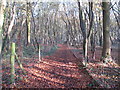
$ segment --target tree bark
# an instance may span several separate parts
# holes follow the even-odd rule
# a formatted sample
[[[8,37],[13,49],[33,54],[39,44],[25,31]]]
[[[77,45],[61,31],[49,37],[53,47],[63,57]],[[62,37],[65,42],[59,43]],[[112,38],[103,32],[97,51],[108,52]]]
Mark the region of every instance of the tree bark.
[[[80,27],[82,32],[83,38],[83,52],[85,61],[83,61],[86,66],[87,60],[87,45],[88,41],[87,38],[87,34],[85,22],[82,15],[82,10],[80,4],[80,2],[78,0],[79,13]]]
[[[0,3],[0,53],[1,55],[2,43],[2,30],[4,19],[4,12],[6,4],[6,0],[1,0]]]
[[[15,2],[13,5],[13,9],[12,13],[13,13],[12,19],[8,28],[8,32],[7,33],[10,40],[10,33],[12,30],[14,24],[16,11]]]
[[[102,2],[103,14],[103,46],[102,53],[102,57],[105,59],[111,56],[111,49],[110,36],[109,30],[110,20],[110,3],[108,2]]]
[[[30,37],[31,29],[30,31],[31,27],[30,29],[31,25],[31,24],[30,20],[31,22],[30,18],[30,14],[31,12],[29,8],[30,7],[30,3],[27,3],[27,11],[26,12],[27,16],[26,20],[27,30],[27,45],[30,44]]]
[[[15,82],[15,43],[12,42],[11,45],[11,55],[10,59],[11,69],[11,84],[14,84]]]
[[[0,72],[2,70],[2,62],[1,57],[2,43],[2,30],[4,19],[4,12],[6,4],[6,0],[1,0],[0,3]],[[2,84],[2,74],[0,73],[0,89],[3,87],[1,86]]]

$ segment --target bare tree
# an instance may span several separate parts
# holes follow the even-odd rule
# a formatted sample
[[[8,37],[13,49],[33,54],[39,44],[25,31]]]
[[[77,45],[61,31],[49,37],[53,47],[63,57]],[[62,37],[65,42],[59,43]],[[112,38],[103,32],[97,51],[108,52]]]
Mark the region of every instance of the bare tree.
[[[82,32],[83,38],[83,52],[85,61],[85,65],[88,61],[88,57],[87,53],[88,49],[88,42],[92,32],[93,18],[93,14],[92,10],[93,4],[92,2],[89,2],[89,14],[88,12],[89,18],[89,30],[87,33],[86,22],[85,24],[85,19],[83,19],[83,14],[82,9],[80,3],[80,1],[78,1],[79,13],[80,27]]]
[[[1,56],[2,42],[2,28],[4,20],[4,12],[6,5],[6,0],[1,0],[0,3],[0,71],[2,69],[1,65],[2,66]],[[0,89],[2,88],[1,84],[2,86],[2,81],[1,78],[2,80],[2,75],[0,73]]]
[[[109,29],[110,21],[110,2],[102,2],[103,16],[103,43],[102,56],[104,60],[108,60],[106,59],[109,58],[111,55],[111,49],[110,36],[109,32],[110,28]]]

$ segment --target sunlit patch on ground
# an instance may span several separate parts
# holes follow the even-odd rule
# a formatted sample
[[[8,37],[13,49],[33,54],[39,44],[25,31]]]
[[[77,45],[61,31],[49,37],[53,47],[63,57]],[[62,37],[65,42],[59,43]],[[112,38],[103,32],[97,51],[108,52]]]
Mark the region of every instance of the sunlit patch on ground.
[[[51,56],[47,56],[43,58],[41,62],[37,62],[38,60],[39,59],[26,58],[22,59],[24,68],[27,73],[26,75],[22,74],[22,71],[18,70],[19,68],[20,67],[16,66],[17,71],[17,75],[16,77],[17,79],[16,84],[18,87],[31,88],[68,88],[72,87],[77,88],[94,87],[98,87],[100,86],[96,83],[95,83],[93,79],[89,74],[83,67],[82,63],[74,57],[74,56],[70,50],[66,45],[59,45],[60,48],[53,54]],[[78,67],[78,63],[82,65],[80,70]]]
[[[74,88],[88,87],[90,82],[93,79],[86,73],[85,72],[87,71],[83,71],[86,69],[83,69],[79,70],[76,62],[79,62],[73,55],[69,49],[64,45],[60,45],[58,46],[62,48],[59,48],[58,50],[54,55],[50,56],[46,56],[41,62],[37,63],[33,63],[32,59],[26,59],[26,62],[28,62],[28,65],[24,64],[24,68],[27,72],[28,74],[24,76],[21,75],[22,79],[21,81],[16,84],[21,87],[32,87],[55,88],[63,88],[76,87]],[[32,61],[32,63],[29,62]],[[36,60],[38,60],[37,58]],[[94,87],[96,87],[95,85]]]
[[[86,69],[89,73],[101,86],[111,88],[117,88],[119,86],[120,74],[120,66],[115,62],[118,60],[114,60],[115,58],[118,59],[118,55],[117,57],[118,54],[116,50],[112,50],[112,57],[115,57],[113,58],[112,58],[112,62],[105,63],[101,62],[100,61],[101,53],[100,55],[101,51],[101,48],[98,48],[95,54],[96,57],[95,60],[90,57],[92,56],[90,51],[88,51],[89,61],[88,65],[87,63],[87,67]],[[79,52],[77,52],[73,49],[72,51],[75,55],[77,58],[82,58],[81,50],[80,48]]]

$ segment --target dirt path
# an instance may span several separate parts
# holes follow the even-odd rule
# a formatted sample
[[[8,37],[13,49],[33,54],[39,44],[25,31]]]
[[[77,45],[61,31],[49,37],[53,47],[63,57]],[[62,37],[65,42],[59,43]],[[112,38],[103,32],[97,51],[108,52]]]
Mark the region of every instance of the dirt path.
[[[59,45],[60,48],[54,54],[50,56],[46,56],[43,60],[43,61],[39,63],[29,64],[24,66],[26,71],[28,71],[28,75],[23,77],[25,79],[17,84],[21,87],[36,88],[73,88],[81,88],[92,87],[96,87],[98,86],[94,81],[92,78],[86,71],[82,66],[79,68],[83,68],[81,69],[79,69],[77,64],[76,63],[80,62],[80,61],[76,59],[72,53],[68,48],[66,45]]]

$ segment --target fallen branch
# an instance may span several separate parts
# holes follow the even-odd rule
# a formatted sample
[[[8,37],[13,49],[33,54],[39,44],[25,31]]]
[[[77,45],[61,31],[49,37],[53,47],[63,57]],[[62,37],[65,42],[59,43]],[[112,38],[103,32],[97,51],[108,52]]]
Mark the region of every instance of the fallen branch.
[[[15,57],[19,66],[23,72],[25,75],[26,73],[21,62],[20,61],[16,53],[15,52]]]

